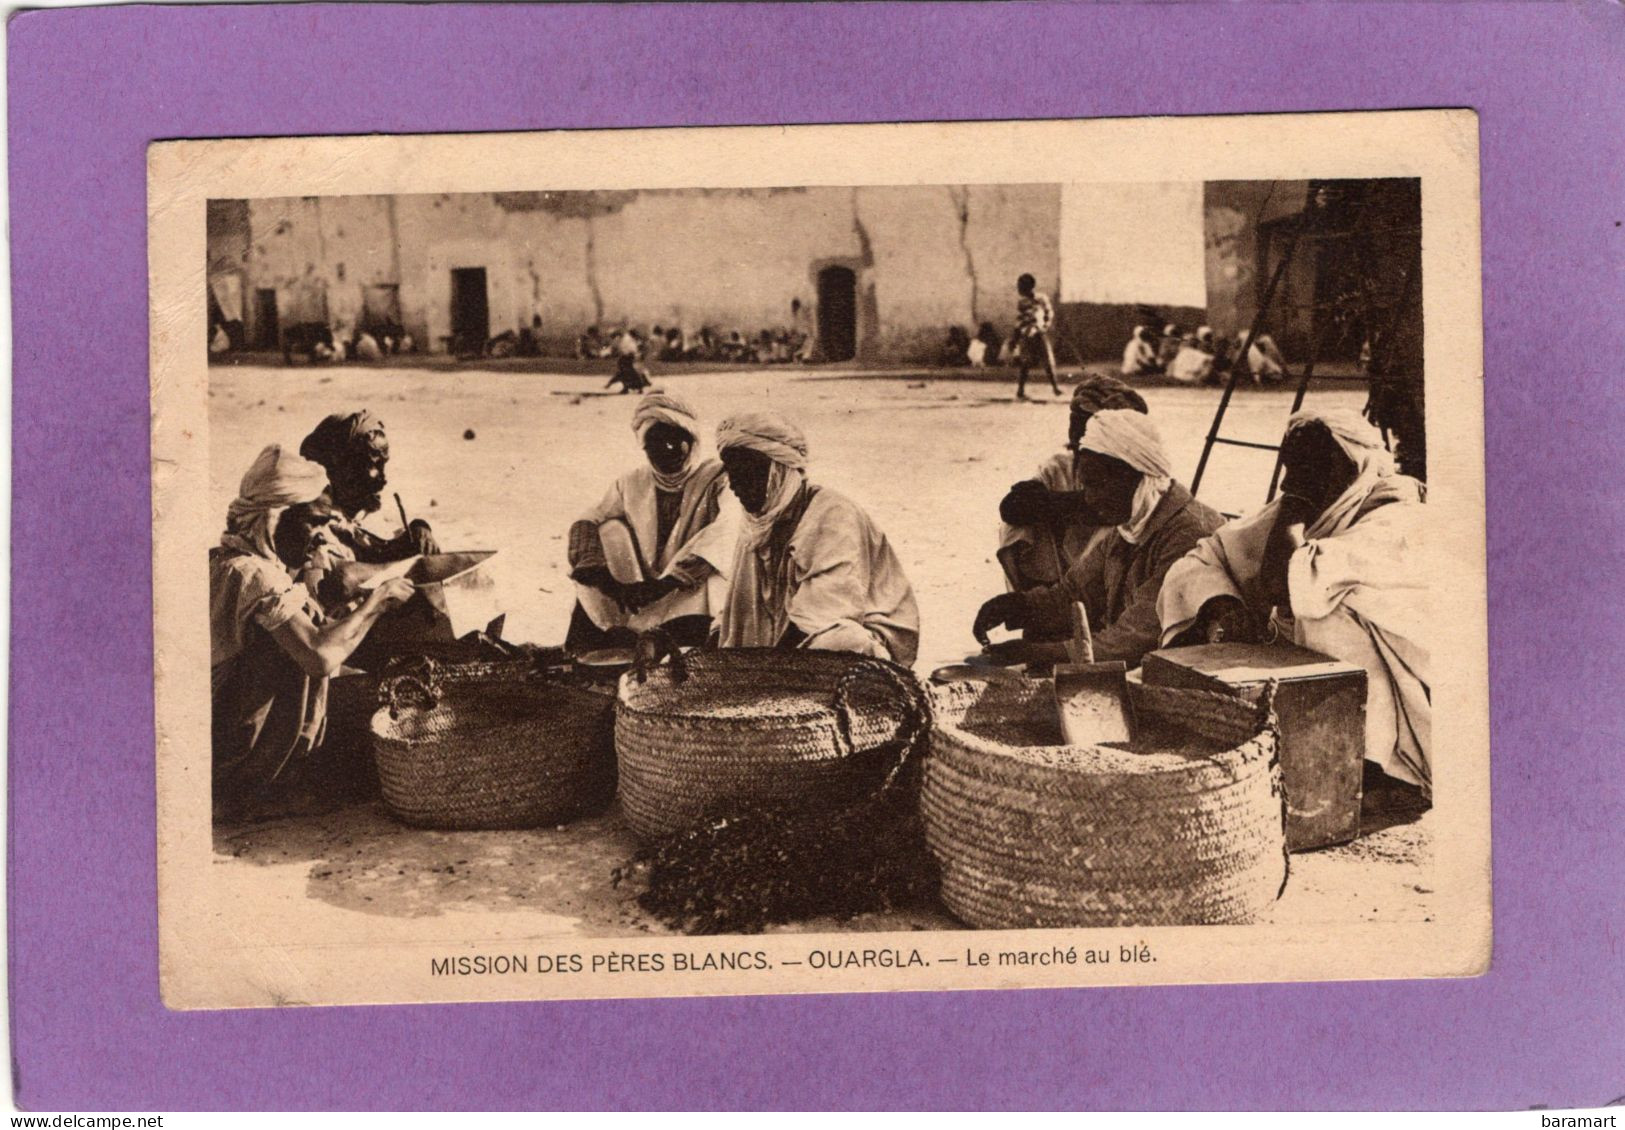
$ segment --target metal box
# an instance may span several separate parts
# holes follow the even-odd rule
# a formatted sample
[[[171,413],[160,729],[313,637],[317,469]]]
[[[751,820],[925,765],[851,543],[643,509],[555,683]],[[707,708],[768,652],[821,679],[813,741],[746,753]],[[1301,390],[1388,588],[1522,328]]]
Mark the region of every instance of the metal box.
[[[1301,851],[1346,842],[1359,835],[1365,733],[1366,673],[1361,667],[1292,645],[1213,644],[1156,651],[1145,657],[1142,676],[1146,684],[1235,692],[1255,702],[1268,679],[1277,680],[1276,710],[1281,730],[1281,762],[1288,803],[1287,842],[1290,851]]]

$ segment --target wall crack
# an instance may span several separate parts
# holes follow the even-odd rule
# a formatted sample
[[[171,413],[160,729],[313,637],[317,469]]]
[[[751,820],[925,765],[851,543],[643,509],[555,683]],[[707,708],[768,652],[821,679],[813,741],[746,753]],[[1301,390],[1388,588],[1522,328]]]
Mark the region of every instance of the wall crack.
[[[597,275],[597,266],[595,244],[595,232],[593,218],[590,214],[583,217],[586,232],[585,251],[586,282],[593,301],[595,313],[595,324],[603,327],[605,316],[605,306]]]
[[[980,325],[979,296],[979,281],[973,254],[968,239],[969,218],[970,186],[966,185],[957,189],[953,186],[945,186],[956,211],[959,229],[959,242],[964,255],[966,272],[970,285],[971,328],[973,332]]]

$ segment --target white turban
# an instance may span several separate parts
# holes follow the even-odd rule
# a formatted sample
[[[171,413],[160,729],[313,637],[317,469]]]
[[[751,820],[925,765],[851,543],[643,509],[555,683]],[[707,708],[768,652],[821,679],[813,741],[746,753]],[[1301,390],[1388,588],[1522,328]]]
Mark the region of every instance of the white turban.
[[[1343,494],[1331,502],[1306,532],[1306,537],[1313,539],[1335,535],[1347,529],[1363,511],[1374,492],[1408,499],[1421,497],[1420,485],[1406,477],[1397,475],[1393,455],[1386,449],[1380,432],[1359,413],[1350,409],[1301,410],[1289,419],[1286,436],[1312,422],[1323,424],[1356,468],[1356,477]]]
[[[234,548],[245,549],[275,560],[276,556],[272,540],[276,522],[287,507],[316,500],[327,489],[328,479],[325,468],[290,452],[278,445],[270,445],[262,450],[241,480],[238,497],[228,506],[226,533],[222,543]]]
[[[1088,450],[1120,460],[1146,476],[1165,479],[1171,477],[1171,467],[1158,430],[1148,415],[1131,409],[1106,409],[1091,416],[1079,444],[1080,450]]]
[[[764,455],[776,463],[793,470],[805,470],[809,446],[801,430],[776,412],[762,411],[738,414],[723,421],[718,430],[717,447],[719,452],[735,447],[752,450]]]
[[[1300,410],[1290,418],[1286,431],[1287,436],[1308,423],[1317,422],[1326,427],[1340,446],[1358,466],[1362,467],[1372,459],[1387,460],[1389,473],[1392,473],[1392,459],[1384,444],[1381,433],[1361,414],[1351,409]]]
[[[644,391],[632,415],[632,427],[640,442],[646,431],[656,423],[665,423],[678,428],[697,438],[699,434],[698,417],[693,408],[684,400],[661,389],[653,388]]]
[[[1078,448],[1119,460],[1140,473],[1142,477],[1133,497],[1130,520],[1115,529],[1129,544],[1139,544],[1153,514],[1171,484],[1171,468],[1157,428],[1148,415],[1131,409],[1110,409],[1096,413],[1090,418]]]

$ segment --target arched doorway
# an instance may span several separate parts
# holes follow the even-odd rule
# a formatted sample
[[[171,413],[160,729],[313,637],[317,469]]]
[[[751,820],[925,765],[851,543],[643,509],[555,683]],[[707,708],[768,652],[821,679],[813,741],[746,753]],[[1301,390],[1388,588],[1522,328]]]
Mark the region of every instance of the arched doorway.
[[[855,357],[857,337],[856,314],[856,274],[850,267],[828,266],[819,271],[817,278],[817,303],[818,343],[821,356],[826,361],[850,361]]]

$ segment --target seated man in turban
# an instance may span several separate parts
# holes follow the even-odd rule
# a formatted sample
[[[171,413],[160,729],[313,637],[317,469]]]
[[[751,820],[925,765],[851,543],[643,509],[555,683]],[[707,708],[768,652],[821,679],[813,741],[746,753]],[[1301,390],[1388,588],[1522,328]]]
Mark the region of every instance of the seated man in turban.
[[[345,415],[337,414],[326,417],[301,444],[299,455],[324,467],[328,477],[328,488],[310,507],[331,517],[330,527],[336,540],[358,562],[385,563],[439,551],[427,521],[414,520],[396,537],[385,539],[365,529],[359,521],[380,509],[387,480],[385,470],[391,454],[382,421],[366,410]]]
[[[1184,344],[1185,336],[1180,326],[1169,322],[1164,327],[1158,340],[1157,367],[1164,372],[1177,355]]]
[[[323,525],[303,518],[293,509],[320,497],[328,483],[325,470],[274,445],[264,449],[241,481],[239,497],[228,508],[225,534],[209,556],[210,594],[213,790],[216,818],[236,817],[281,782],[285,782],[321,744],[325,729],[327,680],[352,653],[381,613],[411,597],[412,583],[399,578],[379,584],[345,619],[328,621],[294,573],[302,569]]]
[[[1267,380],[1273,382],[1283,380],[1286,376],[1284,358],[1271,335],[1261,332],[1253,341],[1247,353],[1247,365],[1255,384]]]
[[[569,559],[578,597],[565,645],[575,653],[635,639],[635,633],[662,625],[677,645],[704,644],[727,591],[726,576],[732,562],[736,510],[727,501],[722,464],[715,459],[697,459],[698,417],[681,398],[656,389],[642,396],[632,414],[632,429],[647,459],[618,478],[597,505],[585,513],[570,529]]]
[[[1164,371],[1168,377],[1181,383],[1192,384],[1207,381],[1215,371],[1215,354],[1213,333],[1209,326],[1199,326],[1195,333],[1182,341],[1175,355],[1167,364]]]
[[[1000,625],[1050,639],[1070,635],[1074,602],[1083,604],[1097,661],[1122,660],[1133,666],[1159,643],[1157,597],[1166,571],[1224,520],[1217,512],[1195,500],[1184,486],[1172,480],[1169,463],[1156,428],[1145,414],[1129,409],[1110,409],[1093,414],[1078,444],[1078,476],[1089,508],[1113,528],[1093,543],[1057,584],[994,597],[982,606],[972,628],[977,639],[986,647],[990,629]],[[990,648],[991,654],[1028,664],[1064,661],[1069,657],[1065,644],[1015,641]]]
[[[1429,654],[1426,634],[1430,618],[1424,487],[1417,480],[1398,474],[1377,430],[1352,410],[1302,411],[1291,417],[1280,451],[1284,472],[1281,497],[1252,516],[1228,523],[1170,569],[1157,606],[1164,645],[1280,638],[1366,668],[1368,676],[1366,759],[1431,798]]]
[[[1123,377],[1146,377],[1160,374],[1163,370],[1158,362],[1159,343],[1153,328],[1143,325],[1136,325],[1124,350],[1121,370]]]
[[[1085,376],[1073,390],[1067,449],[1050,457],[1038,469],[1034,477],[1014,485],[1000,503],[1000,546],[997,555],[1011,590],[1019,592],[1057,584],[1093,541],[1109,528],[1089,509],[1079,480],[1076,450],[1090,417],[1098,411],[1121,408],[1147,413],[1147,405],[1139,393],[1118,379],[1108,376]]]
[[[799,429],[775,413],[761,412],[733,416],[720,426],[717,443],[731,488],[746,511],[735,551],[730,590],[718,629],[721,647],[797,647],[855,652],[911,665],[918,647],[919,616],[912,589],[888,540],[861,508],[835,491],[807,482],[808,444]]]

